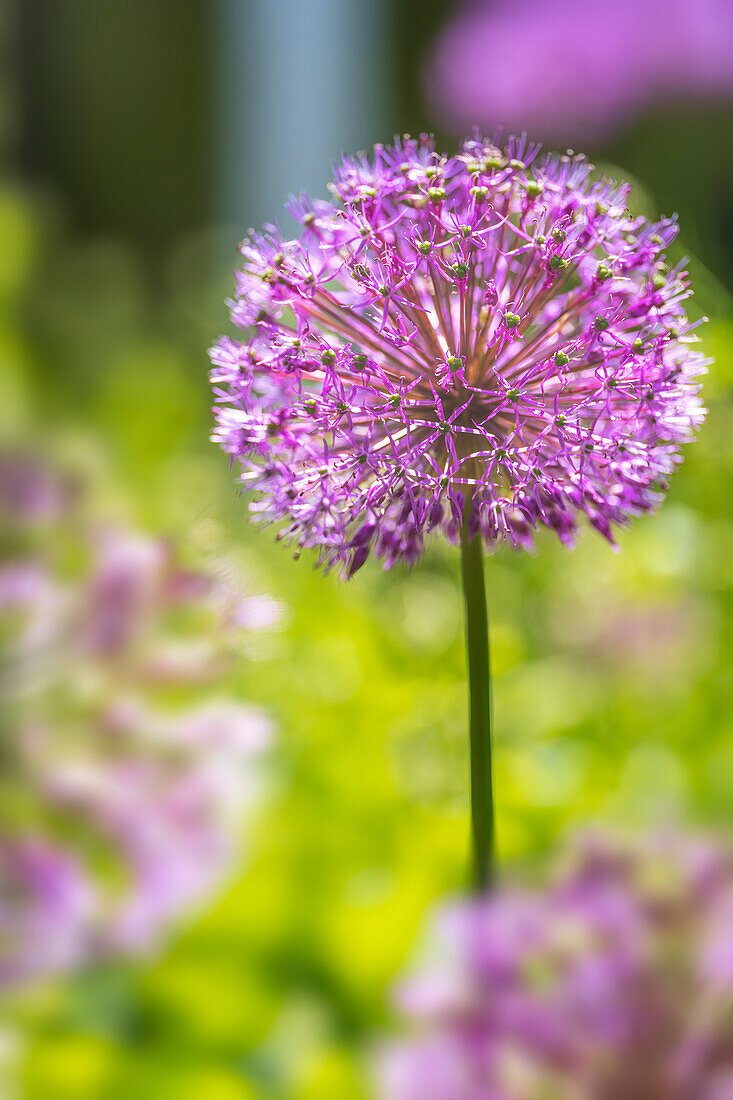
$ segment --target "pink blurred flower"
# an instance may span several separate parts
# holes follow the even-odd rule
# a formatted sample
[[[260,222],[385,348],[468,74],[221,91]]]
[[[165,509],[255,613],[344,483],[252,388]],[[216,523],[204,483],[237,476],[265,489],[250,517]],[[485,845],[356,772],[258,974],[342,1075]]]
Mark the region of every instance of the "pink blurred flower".
[[[425,69],[425,89],[439,121],[459,132],[471,125],[525,129],[542,139],[557,142],[599,142],[658,99],[727,96],[733,92],[733,6],[726,0],[620,0],[612,7],[599,0],[473,0],[451,19],[434,47]]]
[[[74,494],[73,483],[33,455],[12,450],[0,451],[0,510],[7,520],[28,523],[52,520],[63,514]]]
[[[111,655],[128,647],[135,636],[141,632],[166,599],[164,579],[169,564],[166,544],[138,534],[118,529],[103,529],[97,534],[93,570],[87,585],[88,613],[85,642],[92,651]]]
[[[711,841],[666,836],[624,842],[599,835],[578,841],[560,871],[542,888],[505,887],[479,899],[456,902],[440,911],[433,955],[401,992],[398,1003],[410,1033],[387,1047],[380,1066],[383,1100],[610,1100],[730,1100],[733,1077],[733,955],[730,929],[733,863],[727,850]]]
[[[127,528],[90,522],[82,510],[68,516],[69,500],[59,510],[13,508],[13,558],[0,565],[0,639],[9,717],[4,773],[9,810],[0,829],[0,984],[18,985],[108,954],[152,949],[175,920],[202,902],[232,866],[241,819],[255,792],[254,759],[271,743],[271,722],[260,710],[221,693],[222,679],[243,636],[269,625],[268,615],[239,617],[232,612],[233,591],[211,577],[183,567],[172,545]],[[11,466],[24,500],[44,497],[33,479],[51,483],[56,475],[35,466]],[[173,649],[197,656],[196,676],[175,677],[169,655]],[[177,702],[173,705],[159,689],[175,686]],[[0,513],[8,495],[0,493]]]
[[[68,853],[39,837],[29,834],[16,838],[0,835],[0,987],[27,981],[50,972],[64,971],[79,963],[88,950],[87,937],[96,902],[92,884],[79,863]]]

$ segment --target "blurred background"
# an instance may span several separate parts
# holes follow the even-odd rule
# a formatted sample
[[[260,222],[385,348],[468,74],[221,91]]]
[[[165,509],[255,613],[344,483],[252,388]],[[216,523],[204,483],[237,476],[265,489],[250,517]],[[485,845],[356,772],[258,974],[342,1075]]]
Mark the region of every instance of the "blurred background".
[[[570,555],[547,536],[534,556],[501,550],[487,564],[497,729],[496,774],[500,855],[506,865],[535,866],[577,822],[598,821],[637,827],[670,822],[730,829],[733,824],[733,517],[733,398],[733,11],[728,0],[618,0],[610,9],[594,0],[476,0],[470,5],[421,0],[8,0],[0,10],[0,343],[4,574],[0,574],[4,687],[0,837],[22,835],[89,858],[92,818],[108,846],[130,837],[99,779],[120,766],[155,767],[149,806],[205,770],[205,794],[166,821],[168,841],[128,852],[125,887],[109,888],[90,943],[83,890],[67,906],[83,932],[37,962],[57,928],[58,893],[29,874],[36,910],[31,931],[12,925],[14,897],[0,901],[1,938],[30,936],[30,966],[8,983],[0,1008],[0,1096],[205,1100],[344,1100],[370,1097],[369,1052],[390,1024],[388,990],[410,954],[427,905],[462,884],[467,863],[466,707],[458,565],[451,548],[435,543],[416,571],[366,569],[349,585],[321,575],[249,524],[222,455],[211,446],[206,348],[224,330],[238,242],[251,224],[276,219],[292,190],[322,195],[337,155],[428,129],[449,150],[474,123],[490,134],[502,123],[561,148],[584,148],[598,166],[634,180],[637,211],[681,215],[676,256],[689,255],[706,350],[716,361],[704,386],[710,416],[660,511],[621,536],[621,554],[588,532]],[[187,843],[210,870],[220,832],[201,834],[222,797],[208,765],[245,742],[248,780],[231,795],[238,811],[215,825],[230,845],[219,874],[174,883],[161,903],[158,886],[172,866],[190,868]],[[70,728],[94,758],[94,780],[60,788],[49,754]],[[148,922],[138,939],[108,933],[125,891],[136,888]],[[109,605],[102,582],[111,584],[115,642],[89,642]],[[122,529],[137,549],[109,563],[110,532]],[[95,876],[107,884],[117,873],[94,848]],[[220,631],[224,656],[199,674]],[[107,738],[100,762],[93,731]],[[21,732],[34,748],[16,750]]]

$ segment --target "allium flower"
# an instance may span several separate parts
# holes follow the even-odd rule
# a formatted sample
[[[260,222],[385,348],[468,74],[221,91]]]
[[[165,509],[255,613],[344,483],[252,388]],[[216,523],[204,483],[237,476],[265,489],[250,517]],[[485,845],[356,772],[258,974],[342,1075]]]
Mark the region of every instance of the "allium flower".
[[[727,0],[616,0],[612,14],[601,0],[476,0],[465,5],[450,19],[431,52],[425,70],[425,91],[437,118],[460,131],[475,121],[527,126],[546,139],[561,142],[600,141],[657,100],[724,96],[733,93],[733,10]]]
[[[246,632],[273,625],[278,609],[262,595],[236,596],[224,583],[182,567],[171,545],[125,528],[94,524],[61,493],[54,509],[27,507],[27,501],[46,500],[41,488],[58,480],[46,468],[0,459],[0,471],[10,468],[21,495],[0,493],[0,508],[8,536],[0,569],[0,667],[7,729],[4,733],[0,857],[0,985],[18,984],[74,967],[92,958],[150,949],[171,923],[214,889],[231,863],[243,810],[253,800],[253,759],[267,746],[272,732],[266,715],[218,691]],[[208,688],[205,702],[194,690],[203,683]]]
[[[384,1100],[662,1100],[728,1100],[733,1094],[733,932],[730,920],[733,897],[733,860],[713,842],[686,838],[648,838],[625,843],[598,836],[577,844],[570,863],[543,889],[505,888],[481,900],[453,904],[440,915],[442,954],[402,990],[398,1003],[414,1034],[387,1047],[380,1067]]]
[[[297,240],[287,240],[273,227],[245,242],[231,318],[248,335],[240,342],[224,337],[211,351],[218,424],[213,437],[241,468],[241,485],[260,494],[253,508],[299,547],[318,547],[324,561],[355,573],[372,551],[387,564],[418,559],[426,533],[438,528],[454,541],[464,523],[489,546],[501,540],[530,547],[534,529],[545,525],[570,544],[580,514],[613,542],[613,527],[658,505],[683,444],[703,419],[696,380],[704,366],[682,304],[690,292],[683,265],[666,266],[665,251],[677,232],[674,218],[654,223],[628,213],[629,186],[596,179],[583,156],[541,156],[539,146],[512,137],[505,150],[479,138],[464,142],[457,156],[441,156],[426,136],[344,160],[334,175],[334,203],[294,200],[289,209],[303,229]]]

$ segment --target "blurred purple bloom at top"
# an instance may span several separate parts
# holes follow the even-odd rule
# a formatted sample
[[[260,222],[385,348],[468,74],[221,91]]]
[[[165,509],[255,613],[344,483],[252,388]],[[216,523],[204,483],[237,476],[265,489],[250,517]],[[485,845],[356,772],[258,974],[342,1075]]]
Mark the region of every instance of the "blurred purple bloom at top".
[[[733,933],[730,921],[733,898],[733,864],[730,853],[713,841],[682,837],[637,838],[627,843],[599,835],[579,841],[562,870],[543,888],[504,887],[481,899],[454,903],[440,911],[437,937],[440,947],[400,992],[398,1004],[410,1031],[387,1046],[380,1065],[383,1100],[731,1100],[733,1092]]]
[[[248,633],[275,625],[279,609],[264,594],[240,594],[238,585],[183,566],[171,544],[126,527],[99,523],[66,495],[50,494],[48,486],[64,483],[53,470],[19,456],[0,456],[0,473],[10,473],[10,485],[0,485],[0,511],[8,536],[0,562],[0,677],[4,694],[3,819],[0,829],[0,985],[17,985],[111,954],[150,950],[172,922],[214,889],[233,860],[242,815],[257,789],[253,761],[271,742],[271,725],[267,715],[222,691],[225,676]]]
[[[450,20],[430,54],[425,70],[425,89],[438,119],[459,132],[472,124],[526,128],[546,140],[561,142],[599,142],[657,100],[730,95],[733,91],[733,7],[728,0],[619,0],[611,6],[599,0],[474,0]]]

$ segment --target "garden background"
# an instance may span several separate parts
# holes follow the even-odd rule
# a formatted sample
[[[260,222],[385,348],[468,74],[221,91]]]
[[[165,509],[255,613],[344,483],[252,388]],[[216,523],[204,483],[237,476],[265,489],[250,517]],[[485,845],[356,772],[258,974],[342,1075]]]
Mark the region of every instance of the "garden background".
[[[182,542],[191,561],[216,570],[232,562],[281,606],[281,618],[234,674],[230,690],[270,711],[277,731],[235,873],[215,896],[184,920],[155,957],[101,966],[7,999],[2,1008],[0,1052],[8,1097],[104,1100],[135,1095],[165,1100],[333,1100],[368,1097],[368,1052],[389,1027],[389,988],[412,952],[430,902],[461,886],[467,865],[466,706],[457,554],[435,541],[418,570],[365,568],[351,584],[321,574],[250,524],[221,454],[206,441],[211,424],[206,348],[229,325],[225,308],[238,242],[249,225],[277,216],[289,191],[322,192],[336,154],[406,131],[436,130],[438,145],[452,148],[460,133],[435,113],[426,58],[454,6],[435,2],[252,0],[19,0],[2,8],[0,247],[0,423],[5,443],[49,452],[89,472],[97,507]],[[729,829],[733,823],[733,465],[732,400],[733,110],[730,100],[693,98],[670,89],[637,108],[615,131],[587,144],[594,162],[635,180],[638,210],[681,214],[680,254],[690,255],[697,312],[710,316],[703,347],[716,361],[704,385],[709,417],[659,512],[622,535],[618,555],[589,531],[570,555],[550,535],[540,535],[536,556],[501,549],[487,563],[495,684],[498,839],[502,864],[535,867],[577,822],[609,821],[630,828],[677,821]]]

